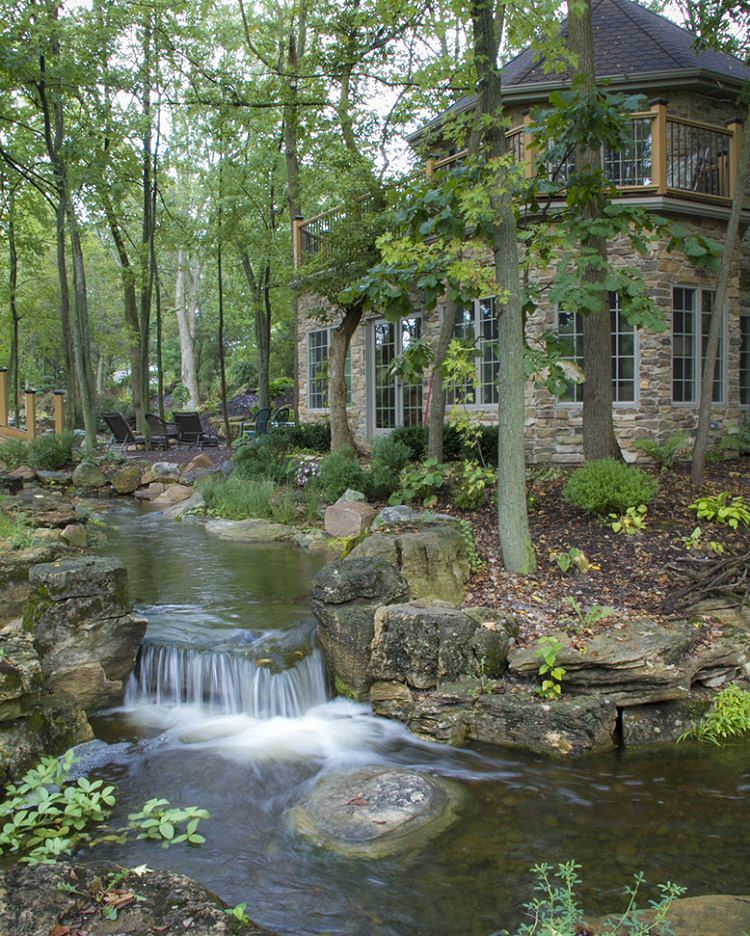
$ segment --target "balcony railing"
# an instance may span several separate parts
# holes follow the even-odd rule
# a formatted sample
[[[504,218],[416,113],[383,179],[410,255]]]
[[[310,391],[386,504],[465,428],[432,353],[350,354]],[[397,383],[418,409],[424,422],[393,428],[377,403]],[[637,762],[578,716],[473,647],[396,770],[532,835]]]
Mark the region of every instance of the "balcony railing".
[[[602,165],[608,178],[624,196],[647,194],[685,198],[721,205],[729,205],[735,194],[735,180],[742,122],[736,119],[723,126],[687,119],[668,113],[666,102],[656,101],[650,110],[630,115],[631,141],[622,151],[602,150]],[[349,216],[343,208],[335,208],[310,218],[296,220],[294,232],[295,262],[297,266],[327,252],[331,234],[335,227]],[[530,118],[506,133],[509,151],[516,162],[522,165],[525,177],[531,178],[537,169]],[[575,167],[574,157],[560,160],[550,153],[545,161],[547,173],[563,184]],[[464,163],[468,151],[464,149],[448,156],[427,161],[427,174],[454,169]]]

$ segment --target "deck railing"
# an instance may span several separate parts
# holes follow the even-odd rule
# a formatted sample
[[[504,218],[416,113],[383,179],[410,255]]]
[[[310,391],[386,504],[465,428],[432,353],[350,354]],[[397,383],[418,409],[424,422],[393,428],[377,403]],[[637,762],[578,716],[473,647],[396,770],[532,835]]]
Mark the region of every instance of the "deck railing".
[[[9,425],[9,392],[8,369],[3,367],[0,370],[0,439],[19,439],[25,441],[31,441],[37,436],[36,391],[32,389],[23,390],[26,422],[26,429]],[[54,414],[55,434],[61,434],[64,430],[64,395],[62,391],[54,391]]]
[[[734,197],[737,159],[741,140],[742,122],[736,117],[724,126],[688,119],[668,113],[666,101],[653,101],[649,110],[630,115],[631,141],[622,151],[602,150],[602,164],[607,176],[624,196],[647,194],[680,197],[727,206]],[[297,219],[294,229],[295,262],[297,266],[326,251],[333,228],[348,216],[343,208],[335,208],[308,219]],[[508,149],[516,162],[522,165],[525,178],[532,178],[536,168],[536,156],[530,117],[526,116],[522,124],[506,132]],[[464,164],[468,151],[464,149],[439,159],[430,159],[427,163],[428,175],[456,168]],[[551,155],[546,162],[547,172],[563,184],[575,165],[574,156],[555,160]]]

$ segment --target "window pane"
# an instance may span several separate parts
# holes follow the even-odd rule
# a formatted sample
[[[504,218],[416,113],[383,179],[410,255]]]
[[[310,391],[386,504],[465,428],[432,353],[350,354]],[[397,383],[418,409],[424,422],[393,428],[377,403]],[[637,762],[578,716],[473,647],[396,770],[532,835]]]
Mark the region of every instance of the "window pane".
[[[328,355],[329,347],[328,340],[329,336],[327,328],[309,333],[308,339],[308,393],[309,407],[313,409],[324,408],[328,406]]]
[[[717,404],[724,401],[724,330],[722,321],[715,366],[712,401]],[[702,304],[702,332],[701,369],[700,380],[702,375],[705,364],[705,356],[708,340],[708,335],[715,294],[712,290],[702,290],[701,296]]]
[[[740,320],[740,334],[741,342],[740,346],[739,375],[740,404],[744,406],[750,406],[750,315],[741,315]]]
[[[479,339],[480,361],[479,390],[479,402],[485,404],[496,404],[498,400],[498,390],[497,386],[498,372],[498,351],[497,347],[498,330],[494,296],[479,301],[478,306],[480,341]]]
[[[421,382],[414,384],[402,384],[402,425],[422,425],[422,410],[423,386]],[[421,316],[402,320],[400,324],[401,344],[399,353],[407,349],[413,342],[421,337],[422,329],[422,321]]]
[[[395,381],[389,374],[389,370],[396,355],[396,339],[395,328],[392,324],[385,322],[376,322],[373,328],[375,361],[374,366],[375,413],[375,428],[394,428],[396,424],[396,394]]]
[[[694,402],[696,398],[693,365],[696,351],[695,340],[695,317],[696,289],[676,287],[673,291],[673,363],[672,398],[674,402]]]
[[[571,361],[583,372],[583,324],[581,316],[576,313],[571,313],[561,309],[558,313],[558,335],[566,352],[562,359]],[[571,380],[565,392],[561,394],[560,399],[565,402],[583,402],[583,384]]]
[[[613,395],[614,402],[633,402],[636,396],[635,389],[635,328],[627,322],[621,313],[618,294],[610,291],[609,298],[611,325]]]

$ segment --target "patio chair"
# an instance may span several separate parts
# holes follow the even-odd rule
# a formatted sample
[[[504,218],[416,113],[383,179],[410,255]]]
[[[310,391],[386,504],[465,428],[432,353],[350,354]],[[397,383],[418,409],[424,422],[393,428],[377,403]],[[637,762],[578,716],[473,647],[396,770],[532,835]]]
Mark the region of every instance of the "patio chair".
[[[290,408],[287,406],[278,408],[271,421],[272,427],[280,427],[292,425],[294,424],[290,419]]]
[[[178,448],[184,444],[194,448],[217,447],[220,441],[217,435],[204,431],[199,414],[195,412],[176,412],[172,414],[176,425]]]
[[[178,432],[175,427],[171,427],[157,415],[153,413],[147,413],[145,417],[147,423],[149,427],[151,448],[168,449],[171,441],[178,442]]]
[[[269,427],[271,420],[271,410],[268,408],[261,408],[255,415],[254,422],[247,424],[243,422],[240,425],[238,441],[253,440],[268,433]]]
[[[112,434],[112,438],[107,447],[107,451],[112,450],[124,455],[130,446],[146,449],[146,439],[132,430],[120,412],[101,413],[102,419]]]

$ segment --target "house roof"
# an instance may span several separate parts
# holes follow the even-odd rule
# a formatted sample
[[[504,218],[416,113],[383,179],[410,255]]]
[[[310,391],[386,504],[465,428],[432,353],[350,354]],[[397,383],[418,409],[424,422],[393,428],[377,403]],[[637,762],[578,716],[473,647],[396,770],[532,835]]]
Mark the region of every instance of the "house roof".
[[[696,50],[694,34],[632,0],[592,0],[592,11],[596,76],[600,79],[610,79],[617,86],[644,87],[658,79],[662,85],[681,78],[703,79],[719,87],[737,88],[743,81],[750,80],[750,69],[734,56],[714,50]],[[570,81],[570,72],[545,71],[545,57],[529,46],[508,62],[502,70],[502,83],[507,98],[543,97],[548,91]],[[445,113],[409,138],[415,141],[425,130],[439,125],[451,114],[465,110],[473,105],[476,96],[470,95],[458,100]],[[561,37],[568,37],[567,20],[561,22]]]

